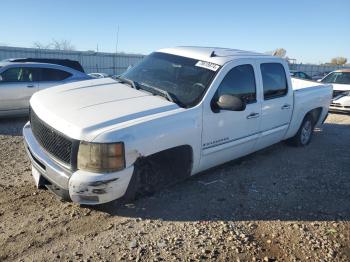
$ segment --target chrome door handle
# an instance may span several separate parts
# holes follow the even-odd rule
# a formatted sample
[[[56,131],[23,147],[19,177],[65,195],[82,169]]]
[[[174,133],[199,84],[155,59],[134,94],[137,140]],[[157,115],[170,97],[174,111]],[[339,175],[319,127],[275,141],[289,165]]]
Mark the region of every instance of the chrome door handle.
[[[28,86],[27,84],[27,88],[34,88],[34,85],[33,84],[29,84]]]
[[[290,109],[291,107],[291,105],[287,104],[284,105],[280,108],[283,110]]]
[[[248,115],[247,118],[247,119],[258,118],[260,114],[258,113],[252,113]]]

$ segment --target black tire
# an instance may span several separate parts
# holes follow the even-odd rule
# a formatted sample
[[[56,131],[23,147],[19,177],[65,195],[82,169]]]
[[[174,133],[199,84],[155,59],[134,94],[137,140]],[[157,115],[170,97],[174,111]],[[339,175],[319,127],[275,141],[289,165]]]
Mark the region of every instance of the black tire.
[[[128,201],[132,201],[140,198],[144,196],[149,196],[163,189],[173,185],[185,179],[190,176],[192,164],[192,152],[188,146],[179,146],[181,147],[172,148],[146,157],[140,158],[134,163],[134,171],[126,192],[123,198]]]
[[[314,125],[314,121],[311,115],[307,114],[304,118],[302,123],[298,131],[295,136],[287,140],[287,144],[298,147],[302,147],[306,146],[311,142],[313,134]]]
[[[139,159],[135,164],[134,171],[125,195],[124,195],[123,199],[129,201],[133,201],[138,199],[144,196],[148,196],[153,195],[156,189],[157,179],[157,171],[150,162],[146,159]]]
[[[131,201],[136,200],[140,198],[150,196],[162,189],[171,184],[171,170],[164,165],[156,159],[148,158],[143,158],[137,160],[134,165],[134,171],[126,193],[124,199]]]

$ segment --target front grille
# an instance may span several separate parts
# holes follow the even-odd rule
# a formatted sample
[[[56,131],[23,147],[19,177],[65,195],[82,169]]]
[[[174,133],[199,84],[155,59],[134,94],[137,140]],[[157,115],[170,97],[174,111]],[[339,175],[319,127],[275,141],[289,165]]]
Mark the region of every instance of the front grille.
[[[55,158],[67,165],[71,166],[72,164],[73,140],[68,138],[61,134],[57,131],[49,126],[45,123],[37,116],[33,110],[30,110],[30,116],[31,128],[34,135],[40,145],[50,154]]]

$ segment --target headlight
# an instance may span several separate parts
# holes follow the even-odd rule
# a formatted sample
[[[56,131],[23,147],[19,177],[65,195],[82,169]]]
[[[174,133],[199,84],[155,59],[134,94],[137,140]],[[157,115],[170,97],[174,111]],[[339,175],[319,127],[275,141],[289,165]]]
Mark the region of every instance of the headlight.
[[[78,156],[77,161],[77,168],[83,170],[94,172],[101,172],[101,173],[118,171],[125,167],[124,148],[124,143],[110,143],[106,144],[98,143],[90,143],[82,141],[79,146]]]

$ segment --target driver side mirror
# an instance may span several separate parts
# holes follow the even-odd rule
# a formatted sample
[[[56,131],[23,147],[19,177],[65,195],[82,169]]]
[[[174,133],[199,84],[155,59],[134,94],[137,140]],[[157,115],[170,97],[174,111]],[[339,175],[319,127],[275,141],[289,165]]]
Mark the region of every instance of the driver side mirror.
[[[226,94],[228,95],[221,95],[216,102],[216,107],[217,109],[233,111],[244,111],[246,107],[246,103],[240,98],[236,96]]]

